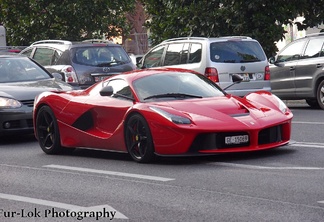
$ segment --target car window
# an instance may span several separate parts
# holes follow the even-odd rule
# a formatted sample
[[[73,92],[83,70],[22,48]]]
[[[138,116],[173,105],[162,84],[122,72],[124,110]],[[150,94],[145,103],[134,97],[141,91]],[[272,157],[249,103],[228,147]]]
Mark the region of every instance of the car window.
[[[120,99],[126,99],[126,98],[122,96],[125,96],[130,98],[134,98],[129,85],[128,86],[127,82],[121,79],[116,79],[108,82],[107,86],[112,86],[113,90],[113,94],[112,97]]]
[[[180,63],[178,64],[186,64],[188,60],[189,52],[189,48],[190,44],[188,43],[184,43],[183,46],[182,51],[180,53]]]
[[[175,44],[168,44],[164,61],[164,66],[175,65],[181,64],[180,63],[180,56],[183,49],[184,44],[182,43],[177,43]]]
[[[192,43],[190,46],[189,59],[188,63],[197,63],[201,61],[202,47],[202,45],[198,43]]]
[[[36,48],[36,50],[34,54],[33,59],[34,59],[39,63],[44,66],[51,65],[52,63],[53,57],[55,50],[47,48]]]
[[[156,67],[161,66],[162,62],[162,58],[164,50],[166,46],[164,45],[160,46],[158,46],[158,47],[154,49],[149,53],[145,56],[145,59],[143,63],[143,66],[147,68],[154,67]]]
[[[276,62],[283,62],[297,60],[300,58],[306,42],[306,38],[305,40],[301,40],[299,41],[293,42],[280,52],[277,58]]]
[[[310,39],[310,40],[307,45],[305,52],[302,58],[304,59],[311,58],[315,58],[320,56],[324,56],[323,53],[323,48],[324,38],[321,38],[317,39]]]
[[[210,57],[211,61],[221,63],[238,63],[253,62],[264,61],[266,58],[264,53],[258,42],[252,41],[225,41],[223,42],[214,42],[210,44]]]
[[[73,51],[74,56],[73,57],[73,62],[78,64],[90,66],[112,66],[121,65],[126,63],[130,61],[130,60],[127,54],[122,47],[116,47],[112,46],[108,47],[104,47],[100,46],[96,47],[92,46],[93,47],[76,47]]]
[[[51,76],[40,67],[32,61],[30,60],[26,57],[27,58],[1,58],[0,61],[0,82],[10,82],[31,81],[51,78]]]
[[[29,48],[31,49],[28,49],[25,51],[21,53],[21,54],[25,55],[29,57],[31,57],[31,54],[33,50],[33,48]]]
[[[56,50],[55,49],[54,54],[52,58],[52,64],[56,64],[59,58],[61,57],[62,53],[61,51]]]

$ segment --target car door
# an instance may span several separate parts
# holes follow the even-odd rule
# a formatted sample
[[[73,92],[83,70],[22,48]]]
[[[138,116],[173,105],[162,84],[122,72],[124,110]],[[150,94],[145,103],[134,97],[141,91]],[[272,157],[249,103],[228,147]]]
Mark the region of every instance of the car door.
[[[113,95],[109,96],[101,96],[98,92],[94,94],[90,95],[86,103],[93,107],[92,109],[95,114],[94,117],[95,127],[99,130],[108,134],[114,134],[116,130],[120,127],[124,117],[126,113],[133,104],[133,98],[134,98],[129,85],[128,86],[127,82],[121,79],[115,79],[108,82],[107,84],[105,81],[103,87],[110,86],[113,88]]]
[[[316,77],[318,73],[323,72],[324,63],[324,59],[322,51],[323,50],[324,38],[310,38],[309,42],[308,42],[304,53],[300,60],[298,60],[295,73],[295,77],[296,97],[303,98],[312,97],[316,96],[314,94],[315,90],[314,89],[315,85],[314,85]]]
[[[306,38],[298,41],[293,42],[288,45],[280,52],[278,54],[274,63],[270,66],[271,84],[271,89],[273,93],[283,99],[292,99],[296,97],[295,92],[295,85],[296,69],[297,63],[301,56],[306,44]]]

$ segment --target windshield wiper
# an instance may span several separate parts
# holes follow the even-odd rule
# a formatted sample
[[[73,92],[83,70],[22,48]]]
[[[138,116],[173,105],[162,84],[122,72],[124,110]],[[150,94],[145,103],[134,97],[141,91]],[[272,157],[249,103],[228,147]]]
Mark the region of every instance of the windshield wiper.
[[[236,63],[236,60],[225,60],[222,62],[227,63]]]
[[[115,62],[103,62],[105,63],[100,63],[96,66],[101,67],[108,67],[112,66],[113,63],[117,63]]]
[[[256,58],[254,59],[241,60],[240,63],[244,63],[253,62],[258,62],[262,60]]]
[[[113,60],[115,61],[107,62],[100,63],[96,66],[101,67],[106,67],[104,66],[109,67],[115,65],[119,64],[118,65],[126,64],[126,63],[125,61]]]
[[[193,95],[189,94],[179,93],[167,93],[165,94],[160,94],[154,95],[144,98],[144,100],[147,100],[153,98],[164,98],[168,97],[181,98],[204,98],[201,96]]]

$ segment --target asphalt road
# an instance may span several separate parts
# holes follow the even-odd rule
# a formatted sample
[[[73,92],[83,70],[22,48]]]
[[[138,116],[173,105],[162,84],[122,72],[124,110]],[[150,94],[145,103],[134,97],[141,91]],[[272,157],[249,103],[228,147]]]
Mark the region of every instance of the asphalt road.
[[[44,154],[33,136],[27,136],[0,138],[0,222],[39,221],[182,221],[211,221],[229,222],[233,221],[259,222],[263,221],[298,222],[319,222],[324,220],[324,126],[323,111],[310,109],[305,103],[286,101],[294,114],[292,129],[292,142],[287,146],[262,152],[189,158],[159,158],[155,164],[139,164],[132,161],[127,155],[98,151],[78,150],[71,154],[54,156]]]

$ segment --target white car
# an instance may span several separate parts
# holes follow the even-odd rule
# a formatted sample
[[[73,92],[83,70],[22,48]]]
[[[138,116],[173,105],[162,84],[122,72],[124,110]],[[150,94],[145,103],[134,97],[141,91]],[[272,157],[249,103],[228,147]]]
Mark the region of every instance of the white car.
[[[212,38],[194,37],[189,37],[177,38],[166,40],[153,48],[142,57],[140,68],[161,67],[169,67],[190,69],[203,74],[218,84],[223,88],[225,88],[233,83],[232,78],[233,74],[239,74],[243,78],[243,82],[230,87],[226,92],[239,96],[243,96],[251,92],[260,90],[271,91],[269,63],[262,47],[258,41],[249,37],[243,36],[231,36],[227,37]]]

